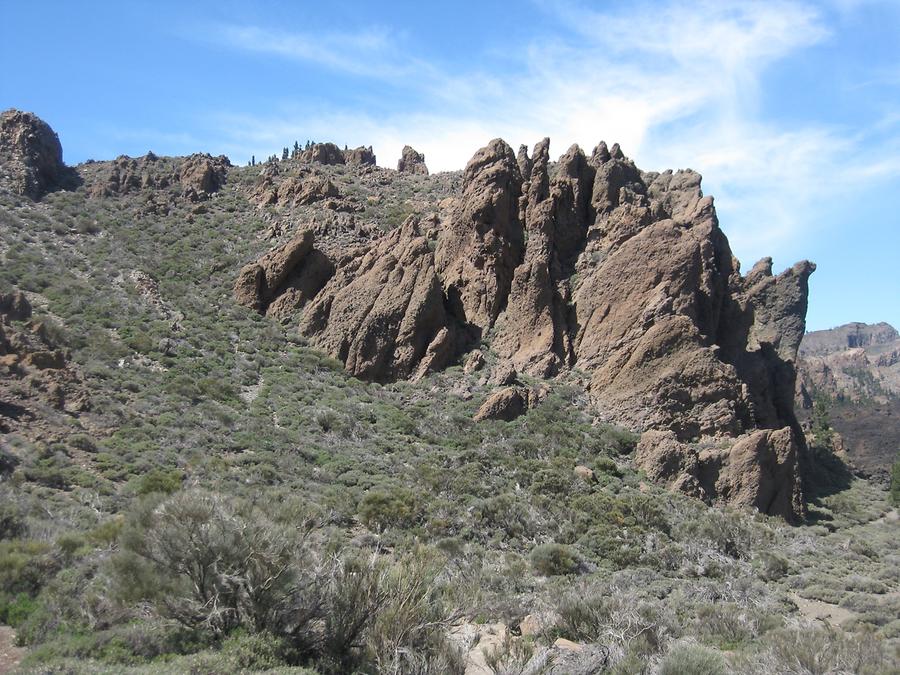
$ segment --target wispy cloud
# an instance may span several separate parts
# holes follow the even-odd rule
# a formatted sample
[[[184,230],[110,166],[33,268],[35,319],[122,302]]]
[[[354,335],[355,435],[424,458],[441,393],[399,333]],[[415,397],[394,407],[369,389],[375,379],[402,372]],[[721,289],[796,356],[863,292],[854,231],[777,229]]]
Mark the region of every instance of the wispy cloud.
[[[449,72],[406,53],[389,31],[380,29],[356,34],[288,34],[247,27],[223,27],[219,38],[239,49],[259,51],[410,89],[420,104],[375,117],[358,110],[295,108],[261,118],[250,116],[220,118],[222,133],[236,151],[275,149],[295,138],[331,139],[352,144],[373,144],[382,164],[389,165],[406,142],[425,152],[431,170],[459,169],[477,148],[498,135],[515,144],[550,135],[559,154],[574,141],[589,149],[602,138],[617,142],[646,169],[690,166],[703,172],[738,251],[754,257],[808,229],[827,200],[863,181],[899,173],[894,144],[884,142],[876,152],[863,133],[815,122],[788,125],[761,117],[761,86],[766,70],[785,57],[832,39],[834,30],[824,9],[804,2],[785,0],[751,3],[728,1],[630,3],[627,8],[595,10],[578,3],[562,0],[541,3],[553,30],[543,31],[500,71]],[[890,113],[884,116],[886,128],[894,132]]]

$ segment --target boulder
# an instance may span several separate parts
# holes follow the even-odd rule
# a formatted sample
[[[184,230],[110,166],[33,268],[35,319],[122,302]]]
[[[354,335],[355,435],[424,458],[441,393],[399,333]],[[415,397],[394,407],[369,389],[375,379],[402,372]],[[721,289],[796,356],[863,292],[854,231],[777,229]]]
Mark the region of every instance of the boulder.
[[[474,416],[474,421],[496,420],[512,421],[526,412],[528,408],[528,399],[527,390],[520,387],[507,387],[491,394],[484,402]]]
[[[407,144],[402,150],[401,157],[398,161],[397,170],[402,173],[421,175],[427,175],[429,174],[425,161],[425,156],[414,149]]]

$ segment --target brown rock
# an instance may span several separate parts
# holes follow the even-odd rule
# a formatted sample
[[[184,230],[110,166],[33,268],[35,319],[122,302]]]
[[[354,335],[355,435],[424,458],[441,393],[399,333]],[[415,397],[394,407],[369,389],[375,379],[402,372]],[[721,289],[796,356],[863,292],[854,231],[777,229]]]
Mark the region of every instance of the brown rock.
[[[444,309],[443,297],[428,241],[419,231],[417,221],[411,217],[400,227],[390,233],[359,255],[354,256],[339,266],[334,276],[304,311],[299,328],[317,346],[344,362],[348,372],[360,378],[384,382],[411,376],[422,368],[428,371],[443,367],[454,350],[449,346],[453,339]]]
[[[471,352],[466,359],[463,369],[465,374],[470,374],[478,371],[482,369],[486,363],[486,360],[484,354],[481,350],[476,349]]]
[[[524,231],[518,216],[518,203],[521,192],[521,177],[511,148],[499,138],[475,154],[465,169],[463,181],[463,196],[454,210],[449,227],[441,231],[435,256],[436,271],[441,278],[453,315],[463,323],[472,325],[476,334],[491,327],[506,304],[515,268],[521,261],[524,242]]]
[[[425,175],[429,174],[425,161],[424,155],[418,152],[407,144],[402,151],[401,157],[398,161],[397,170],[402,173]]]
[[[361,146],[357,148],[345,151],[344,152],[345,163],[349,165],[362,166],[376,166],[376,157],[371,146],[366,147]]]
[[[23,364],[40,370],[55,369],[61,369],[66,367],[66,358],[64,352],[57,350],[38,350],[24,355]]]
[[[223,155],[215,158],[207,154],[193,154],[183,160],[177,171],[177,176],[186,193],[190,195],[193,201],[200,201],[219,191],[224,184],[231,164],[228,158]]]
[[[287,279],[295,270],[303,259],[312,251],[314,236],[311,229],[301,229],[286,243],[273,249],[258,260],[242,268],[234,287],[234,297],[238,303],[261,312],[265,311],[269,304],[276,296]]]
[[[37,200],[47,192],[57,188],[73,179],[72,173],[62,162],[62,150],[58,137],[44,121],[31,113],[10,109],[0,114],[0,176],[9,182],[14,192]]]
[[[722,501],[735,505],[755,508],[761,512],[794,520],[804,512],[800,479],[798,454],[803,446],[790,426],[778,430],[764,429],[745,434],[735,440],[721,439],[714,443],[701,446],[679,442],[674,432],[648,431],[642,435],[635,454],[635,464],[646,472],[651,480],[668,483],[671,487],[709,501]]]
[[[476,422],[487,420],[497,420],[512,421],[526,412],[528,408],[528,395],[525,389],[518,387],[508,387],[495,392],[488,397],[473,417]]]
[[[318,143],[314,144],[308,149],[303,151],[300,155],[300,161],[308,163],[316,163],[328,165],[339,165],[345,163],[344,153],[333,143]]]
[[[4,314],[8,320],[24,320],[30,318],[32,314],[32,308],[25,294],[22,291],[17,290],[7,293],[0,293],[0,314]]]

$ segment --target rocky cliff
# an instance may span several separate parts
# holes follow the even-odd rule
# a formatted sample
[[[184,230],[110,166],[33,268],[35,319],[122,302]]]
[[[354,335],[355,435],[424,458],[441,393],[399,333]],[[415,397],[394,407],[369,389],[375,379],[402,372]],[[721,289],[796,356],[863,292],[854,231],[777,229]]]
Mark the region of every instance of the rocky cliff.
[[[77,179],[74,173],[63,164],[62,148],[57,135],[45,122],[31,113],[10,109],[0,114],[0,180],[9,185],[13,192],[38,200],[46,192],[62,187],[72,185]]]
[[[550,161],[549,138],[517,154],[499,138],[478,151],[464,169],[462,188],[439,222],[425,228],[414,215],[404,225],[369,243],[327,258],[334,271],[320,291],[302,291],[290,304],[302,308],[300,331],[359,377],[380,381],[419,376],[447,365],[481,343],[488,346],[503,362],[530,377],[547,378],[575,367],[590,374],[590,394],[598,414],[644,433],[636,459],[649,474],[709,500],[722,499],[793,518],[803,511],[798,462],[805,446],[793,410],[797,350],[804,332],[809,276],[816,266],[804,261],[775,276],[770,259],[761,260],[744,276],[719,226],[712,199],[702,194],[699,174],[692,171],[643,172],[615,145],[599,144],[589,156],[574,145],[555,164]],[[281,267],[274,287],[265,270],[287,254],[279,249],[243,271],[235,292],[242,303],[263,311],[283,280]],[[313,246],[305,246],[294,265],[300,271]]]

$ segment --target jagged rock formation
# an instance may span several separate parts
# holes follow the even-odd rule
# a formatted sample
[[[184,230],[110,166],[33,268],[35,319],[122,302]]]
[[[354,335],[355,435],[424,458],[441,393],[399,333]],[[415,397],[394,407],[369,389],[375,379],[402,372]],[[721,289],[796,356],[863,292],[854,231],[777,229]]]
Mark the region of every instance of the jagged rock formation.
[[[300,161],[307,163],[317,163],[327,165],[334,165],[346,163],[344,154],[337,145],[329,142],[327,143],[317,143],[305,150],[300,155]]]
[[[299,329],[318,346],[344,362],[349,372],[366,379],[388,381],[442,368],[454,353],[454,332],[444,308],[440,283],[435,271],[434,258],[427,239],[420,233],[416,219],[410,219],[359,256],[350,256],[339,263],[334,276],[304,311]]]
[[[276,205],[282,207],[300,206],[331,198],[340,198],[339,190],[329,179],[315,175],[308,175],[299,177],[291,176],[279,182],[274,179],[274,172],[264,173],[261,181],[256,187],[250,197],[250,201],[260,206]]]
[[[499,138],[476,153],[464,169],[463,194],[453,213],[449,226],[441,232],[435,254],[435,264],[452,312],[461,322],[468,325],[477,337],[492,326],[506,305],[515,269],[521,261],[525,236],[518,217],[518,203],[521,192],[521,178],[512,150]]]
[[[398,161],[397,169],[399,172],[422,175],[427,175],[429,174],[425,161],[424,155],[418,152],[410,146],[406,145],[402,150],[401,157]]]
[[[31,113],[10,109],[0,114],[0,179],[9,184],[12,190],[18,194],[37,199],[47,192],[62,187],[70,186],[74,181],[74,174],[64,164],[62,158],[62,148],[57,135],[48,124]]]
[[[108,197],[135,194],[145,190],[164,190],[173,186],[180,188],[180,195],[193,202],[204,201],[221,189],[225,182],[231,164],[226,156],[213,157],[208,154],[194,154],[176,161],[159,157],[151,152],[141,157],[134,158],[123,155],[91,172],[88,178],[90,194],[95,197]]]
[[[343,151],[345,163],[349,165],[366,166],[376,166],[376,157],[371,146],[361,146],[357,148]]]
[[[769,258],[762,260],[744,277],[718,224],[712,199],[701,194],[699,174],[692,171],[641,172],[617,145],[599,144],[589,157],[574,145],[553,166],[547,138],[518,156],[499,138],[477,152],[464,170],[462,192],[429,243],[413,217],[398,229],[334,262],[336,273],[304,308],[299,329],[317,345],[343,361],[351,374],[379,381],[418,376],[439,368],[484,339],[511,370],[546,378],[572,366],[591,373],[590,394],[599,414],[645,433],[637,461],[651,475],[711,500],[723,499],[792,518],[802,511],[798,465],[805,443],[793,412],[796,352],[803,333],[811,263],[803,262],[775,277]],[[513,386],[491,396],[477,418],[511,419],[528,408],[528,394]],[[264,280],[267,263],[241,273],[244,303],[264,310],[274,284]],[[705,439],[718,439],[714,453]]]
[[[320,291],[334,271],[331,263],[321,252],[313,250],[314,234],[311,229],[301,229],[287,242],[269,252],[258,260],[242,268],[234,287],[234,296],[239,303],[250,308],[279,317],[285,316],[311,299]]]

